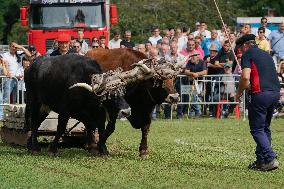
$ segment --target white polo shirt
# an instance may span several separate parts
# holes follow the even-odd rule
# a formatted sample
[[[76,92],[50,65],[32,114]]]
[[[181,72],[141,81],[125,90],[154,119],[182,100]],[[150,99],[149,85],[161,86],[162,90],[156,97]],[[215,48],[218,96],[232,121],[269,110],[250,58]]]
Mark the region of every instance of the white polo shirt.
[[[16,55],[13,55],[9,52],[5,52],[7,53],[2,54],[3,60],[8,63],[8,70],[11,75],[11,77],[15,77],[19,71],[22,66],[21,63],[19,63],[18,64],[17,59]]]

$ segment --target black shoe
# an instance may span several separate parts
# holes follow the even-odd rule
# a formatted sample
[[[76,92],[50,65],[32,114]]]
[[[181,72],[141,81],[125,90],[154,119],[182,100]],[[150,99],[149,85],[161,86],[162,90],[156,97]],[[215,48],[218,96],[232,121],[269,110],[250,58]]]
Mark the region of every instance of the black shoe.
[[[263,164],[263,163],[258,162],[260,161],[256,161],[248,165],[248,169],[256,170],[260,170],[262,168]]]
[[[277,159],[276,158],[271,161],[267,163],[262,164],[261,169],[259,170],[264,171],[271,171],[277,169],[279,167],[279,163]]]

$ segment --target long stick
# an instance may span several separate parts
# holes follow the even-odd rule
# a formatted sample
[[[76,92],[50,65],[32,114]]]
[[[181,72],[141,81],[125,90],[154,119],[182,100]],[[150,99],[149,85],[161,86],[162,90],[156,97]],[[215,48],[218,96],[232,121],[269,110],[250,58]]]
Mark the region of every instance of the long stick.
[[[237,57],[235,53],[231,42],[229,38],[229,36],[227,32],[227,27],[226,27],[222,17],[221,13],[217,4],[216,0],[213,0],[215,4],[217,10],[223,26],[225,29],[225,33],[228,39],[229,43],[231,47],[231,49],[234,55],[234,57],[238,66],[240,66],[240,62],[239,64]]]

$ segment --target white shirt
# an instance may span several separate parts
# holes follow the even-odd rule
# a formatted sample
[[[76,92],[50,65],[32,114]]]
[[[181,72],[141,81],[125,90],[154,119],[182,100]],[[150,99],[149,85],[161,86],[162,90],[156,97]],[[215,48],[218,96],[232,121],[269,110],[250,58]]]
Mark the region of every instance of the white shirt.
[[[182,36],[178,38],[177,46],[178,50],[179,51],[180,51],[186,48],[187,47],[187,43],[188,39],[186,36]]]
[[[86,44],[85,40],[83,40],[82,45],[80,52],[85,55],[89,49],[89,47],[87,43]]]
[[[204,31],[200,34],[203,35],[207,38],[211,38],[211,32],[207,30]],[[193,32],[193,34],[195,38],[200,32],[201,31],[197,31]]]
[[[7,52],[2,55],[4,62],[5,60],[8,64],[8,70],[12,78],[13,77],[18,76],[17,74],[19,74],[19,73],[22,68],[22,64],[17,62],[17,58],[16,55],[13,55],[9,52]]]
[[[109,50],[110,49],[120,48],[120,43],[122,40],[121,39],[115,40],[114,41],[114,37],[113,39],[109,41],[108,46]]]
[[[153,45],[157,45],[157,41],[163,38],[159,35],[160,36],[155,37],[157,36],[148,37],[150,38],[148,39],[152,44]]]

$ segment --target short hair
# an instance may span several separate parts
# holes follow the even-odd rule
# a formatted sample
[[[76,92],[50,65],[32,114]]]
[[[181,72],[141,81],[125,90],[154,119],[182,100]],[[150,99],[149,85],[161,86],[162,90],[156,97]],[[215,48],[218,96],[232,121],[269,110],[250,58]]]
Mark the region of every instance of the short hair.
[[[99,38],[101,41],[101,39],[105,39],[107,38],[103,35],[102,34]]]
[[[126,30],[125,33],[126,35],[126,33],[130,33],[131,35],[131,31],[130,30]]]
[[[71,40],[75,40],[75,37],[73,36],[71,36]]]
[[[203,24],[208,24],[204,21],[200,21],[200,24],[205,23]]]
[[[120,35],[120,31],[119,30],[115,30],[114,33],[114,35]]]
[[[228,41],[230,40],[225,40],[224,43],[225,44],[231,43]]]
[[[152,45],[151,41],[147,40],[145,43],[145,44],[150,43],[151,45],[152,47]]]
[[[264,20],[269,20],[265,17],[263,17],[262,16],[261,21]]]
[[[157,29],[159,29],[160,30],[158,26],[154,26],[152,29],[152,32]]]
[[[259,26],[258,31],[264,31],[265,33],[265,28],[264,27],[260,27]]]

